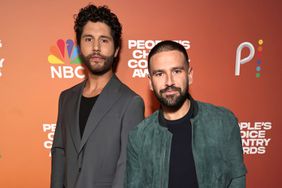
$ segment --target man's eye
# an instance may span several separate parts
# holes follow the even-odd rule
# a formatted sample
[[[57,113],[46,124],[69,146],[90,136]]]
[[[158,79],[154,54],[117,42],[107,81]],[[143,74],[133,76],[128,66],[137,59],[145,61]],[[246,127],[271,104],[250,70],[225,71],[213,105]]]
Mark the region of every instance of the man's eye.
[[[86,43],[87,42],[91,42],[92,40],[92,38],[85,38]]]
[[[159,77],[163,75],[163,73],[159,72],[155,73],[154,72],[154,76],[155,76]]]
[[[108,39],[101,39],[101,42],[104,43],[108,43]]]
[[[177,69],[173,71],[175,74],[178,74],[182,72],[182,70],[178,69]]]

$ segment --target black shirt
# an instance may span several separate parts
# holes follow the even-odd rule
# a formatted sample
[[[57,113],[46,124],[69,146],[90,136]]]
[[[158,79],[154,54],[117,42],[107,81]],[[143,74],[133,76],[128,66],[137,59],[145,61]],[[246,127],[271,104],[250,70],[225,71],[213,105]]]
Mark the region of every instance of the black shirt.
[[[198,186],[196,174],[195,165],[192,152],[192,128],[190,120],[192,116],[193,112],[193,107],[191,106],[188,113],[180,119],[176,120],[166,120],[160,112],[160,121],[163,126],[167,127],[169,131],[173,134],[171,146],[170,160],[169,173],[169,188],[197,188]]]
[[[80,134],[81,138],[82,138],[87,121],[90,113],[99,95],[96,95],[98,96],[88,98],[88,97],[81,96],[80,108],[79,115],[79,122]]]

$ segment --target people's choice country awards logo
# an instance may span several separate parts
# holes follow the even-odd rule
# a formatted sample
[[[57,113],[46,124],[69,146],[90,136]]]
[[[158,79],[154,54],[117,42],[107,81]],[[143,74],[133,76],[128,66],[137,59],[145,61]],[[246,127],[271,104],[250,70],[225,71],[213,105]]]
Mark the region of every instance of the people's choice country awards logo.
[[[56,128],[56,124],[52,123],[43,123],[42,126],[43,132],[47,134],[47,138],[48,139],[44,140],[43,144],[44,148],[48,150],[50,158],[51,156],[51,150],[53,142],[55,130]]]
[[[239,124],[241,132],[243,151],[244,154],[266,154],[267,152],[267,147],[270,145],[272,128],[273,126],[271,121],[254,121],[256,122],[249,121],[239,122]]]
[[[260,78],[261,77],[261,73],[262,67],[261,68],[262,62],[262,57],[263,45],[264,41],[261,39],[260,38],[257,42],[258,45],[256,49],[255,48],[253,44],[249,42],[244,42],[240,44],[237,48],[236,52],[235,71],[235,76],[240,76],[240,73],[241,65],[243,65],[249,62],[253,62],[252,61],[256,53],[256,59],[257,57],[256,64],[256,78]],[[247,56],[243,58],[242,56],[242,52],[244,49],[248,49],[249,52]]]
[[[51,76],[53,78],[73,78],[75,77],[80,78],[84,78],[85,76],[83,73],[83,67],[79,64],[81,64],[81,61],[79,57],[79,50],[77,46],[75,45],[73,40],[69,39],[66,40],[61,39],[57,40],[56,45],[51,46],[50,49],[50,55],[48,55],[48,62],[52,65],[50,66]]]
[[[147,67],[148,69],[148,64],[147,59],[149,52],[157,43],[161,42],[161,40],[128,40],[128,50],[131,55],[130,59],[127,62],[128,67],[132,70],[132,78],[143,78],[147,77],[149,73]],[[190,41],[186,40],[173,40],[183,45],[184,46],[186,50],[190,49],[191,45]]]

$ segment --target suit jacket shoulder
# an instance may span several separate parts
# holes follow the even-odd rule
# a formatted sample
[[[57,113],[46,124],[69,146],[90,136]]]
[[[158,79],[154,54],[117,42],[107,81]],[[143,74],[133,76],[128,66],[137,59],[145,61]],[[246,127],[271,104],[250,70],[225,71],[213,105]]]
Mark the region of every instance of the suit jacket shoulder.
[[[111,80],[112,84],[113,83],[112,85],[116,85],[114,86],[119,87],[120,92],[124,93],[123,94],[123,95],[128,96],[132,96],[130,97],[137,96],[141,97],[131,89],[117,78],[114,74]]]
[[[66,89],[61,92],[61,95],[65,95],[70,93],[73,92],[80,92],[83,87],[84,87],[86,80],[83,81],[71,87]]]

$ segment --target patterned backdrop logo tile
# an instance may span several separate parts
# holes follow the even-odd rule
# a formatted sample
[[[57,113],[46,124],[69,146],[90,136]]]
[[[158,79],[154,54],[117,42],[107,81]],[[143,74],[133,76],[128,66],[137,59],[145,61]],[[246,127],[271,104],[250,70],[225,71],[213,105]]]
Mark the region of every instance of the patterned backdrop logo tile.
[[[59,39],[58,41],[57,39],[56,45],[51,46],[50,49],[51,54],[48,57],[48,62],[51,64],[64,64],[67,62],[69,62],[71,64],[80,64],[81,62],[79,56],[79,52],[78,47],[74,45],[74,41],[70,39],[67,39],[65,42],[63,39]]]
[[[243,65],[247,63],[252,62],[254,58],[257,59],[256,62],[256,66],[255,71],[256,69],[256,75],[255,73],[256,78],[260,78],[261,77],[262,65],[263,63],[262,59],[263,43],[264,43],[263,39],[259,39],[257,42],[258,45],[257,48],[250,42],[244,42],[240,44],[237,48],[236,52],[235,69],[235,76],[240,76],[241,65]],[[249,52],[246,57],[243,57],[242,53],[244,49],[247,49]]]
[[[239,123],[242,141],[243,151],[244,154],[265,154],[267,153],[267,149],[270,144],[273,124],[271,121],[253,121],[255,122],[249,121],[244,121]]]
[[[147,58],[149,54],[149,52],[154,46],[160,42],[162,41],[160,40],[146,40],[140,39],[138,40],[129,40],[127,41],[128,45],[127,47],[129,52],[131,55],[130,59],[128,59],[127,63],[128,67],[131,71],[132,78],[145,78],[149,75],[148,69],[148,65]],[[183,45],[186,50],[190,49],[191,47],[191,42],[188,40],[173,40]]]
[[[78,46],[76,46],[73,40],[69,39],[65,40],[61,39],[57,39],[56,44],[50,47],[50,53],[48,56],[48,61],[51,66],[50,65],[50,70],[51,78],[63,79],[67,79],[76,78],[82,79],[85,77],[84,73],[84,69],[81,65],[81,60],[79,56],[79,50]]]
[[[51,150],[54,137],[54,133],[56,128],[56,124],[54,123],[43,123],[42,125],[42,129],[45,134],[46,134],[47,138],[43,141],[43,145],[46,150],[48,151],[49,155],[50,158],[51,156]]]

